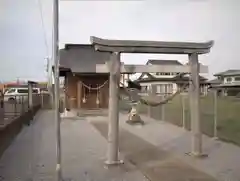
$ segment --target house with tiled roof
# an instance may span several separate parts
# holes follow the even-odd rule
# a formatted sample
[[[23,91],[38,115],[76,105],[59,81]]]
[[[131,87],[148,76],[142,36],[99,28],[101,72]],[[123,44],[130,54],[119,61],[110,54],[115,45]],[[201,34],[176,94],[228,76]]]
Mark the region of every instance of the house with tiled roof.
[[[215,77],[217,77],[217,79],[221,81],[221,84],[228,85],[240,85],[240,68],[239,70],[233,69],[235,70],[232,69],[222,72],[214,74]]]
[[[212,88],[217,88],[222,91],[223,94],[226,95],[236,95],[240,93],[240,69],[228,69],[230,70],[226,70],[226,71],[214,74],[215,77],[217,77],[213,80],[209,81],[209,84],[210,82]]]
[[[159,72],[155,73],[142,73],[138,79],[134,81],[140,84],[143,92],[145,91],[149,91],[149,90],[152,85],[156,85],[156,92],[159,94],[172,94],[179,90],[180,87],[186,84],[188,84],[189,80],[189,76],[190,75],[186,74],[180,76],[180,73],[176,72]],[[148,60],[147,65],[183,65],[183,64],[176,60]],[[206,94],[207,92],[207,84],[206,80],[208,80],[200,75],[200,89],[202,93]]]

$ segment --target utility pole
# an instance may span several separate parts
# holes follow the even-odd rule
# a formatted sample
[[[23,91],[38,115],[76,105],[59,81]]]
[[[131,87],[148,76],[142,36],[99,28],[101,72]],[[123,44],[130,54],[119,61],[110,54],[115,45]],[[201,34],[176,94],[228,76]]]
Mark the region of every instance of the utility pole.
[[[52,56],[54,63],[54,109],[55,114],[56,134],[56,139],[57,137],[56,146],[57,164],[56,163],[57,180],[60,181],[62,180],[61,163],[61,136],[60,121],[59,102],[59,0],[54,0],[53,3],[53,44],[52,51],[53,49]]]

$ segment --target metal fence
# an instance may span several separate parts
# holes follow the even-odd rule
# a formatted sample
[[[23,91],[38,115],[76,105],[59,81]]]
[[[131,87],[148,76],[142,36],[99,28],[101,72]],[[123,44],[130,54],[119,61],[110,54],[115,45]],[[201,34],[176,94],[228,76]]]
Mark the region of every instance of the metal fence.
[[[221,96],[216,94],[218,93],[214,91],[209,93],[205,96],[200,96],[200,109],[201,129],[203,133],[209,136],[214,137],[240,145],[240,98],[232,96]],[[154,107],[147,106],[141,104],[139,108],[141,113],[146,115],[157,120],[166,121],[172,124],[182,127],[187,130],[191,130],[190,108],[189,101],[188,93],[182,93],[167,103],[160,106]],[[120,102],[120,107],[123,111],[123,109],[130,110],[131,106],[126,101],[122,100]],[[163,98],[168,95],[158,95]]]
[[[11,96],[11,100],[6,97],[5,96],[2,102],[2,115],[0,119],[2,125],[5,124],[6,124],[15,118],[29,111],[29,105],[28,96],[24,95],[19,95],[15,96]],[[40,94],[34,94],[33,97],[33,107],[40,105],[41,105],[42,95]]]

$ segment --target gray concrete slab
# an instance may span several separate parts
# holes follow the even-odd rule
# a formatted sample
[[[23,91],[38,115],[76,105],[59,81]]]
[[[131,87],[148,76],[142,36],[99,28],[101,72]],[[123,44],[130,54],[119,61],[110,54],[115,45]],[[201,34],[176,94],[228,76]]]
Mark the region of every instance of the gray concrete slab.
[[[150,119],[142,115],[142,119],[147,123],[143,126],[132,126],[124,122],[127,120],[127,115],[121,114],[120,117],[121,128],[126,131],[119,138],[125,140],[120,144],[123,144],[121,156],[125,158],[125,164],[114,168],[107,168],[103,165],[106,158],[106,153],[107,143],[105,138],[107,133],[106,129],[100,133],[88,121],[104,121],[106,126],[107,119],[106,115],[98,116],[93,116],[89,115],[76,118],[73,116],[68,116],[64,118],[61,124],[62,134],[62,151],[63,173],[65,180],[108,181],[136,180],[138,181],[147,180],[144,175],[145,174],[152,176],[151,180],[160,180],[162,175],[169,180],[173,180],[173,174],[169,175],[169,169],[174,173],[180,175],[190,169],[192,173],[204,172],[214,177],[218,180],[228,180],[235,181],[240,180],[239,170],[240,166],[240,148],[234,145],[215,140],[205,136],[203,140],[204,144],[204,150],[209,156],[204,159],[195,159],[185,154],[191,150],[190,147],[191,142],[190,133],[178,127],[165,122]],[[0,180],[8,181],[23,180],[31,180],[38,181],[42,180],[51,181],[55,180],[56,147],[55,130],[55,126],[52,111],[41,111],[36,115],[35,120],[31,126],[24,128],[4,154],[0,160]],[[174,155],[179,160],[167,159],[164,166],[157,161],[164,158],[157,154],[163,153],[167,153],[169,159],[169,154]],[[144,148],[144,147],[151,148],[146,151],[137,149]],[[139,165],[132,163],[134,159],[138,160]],[[138,154],[128,154],[135,150]],[[149,147],[149,143],[154,146]],[[181,178],[185,178],[183,174]]]
[[[141,118],[146,122],[145,126],[132,126],[125,123],[126,118],[127,120],[127,115],[121,113],[121,127],[162,149],[171,152],[179,158],[197,169],[209,174],[216,178],[217,180],[228,181],[226,180],[236,181],[240,181],[240,147],[232,144],[213,139],[207,136],[203,135],[203,147],[204,153],[208,155],[208,157],[200,159],[195,158],[185,154],[191,152],[191,133],[187,131],[182,128],[176,126],[169,123],[157,120],[141,115]]]
[[[202,180],[207,181],[215,181],[215,179],[207,174],[200,171],[192,167],[176,157],[168,151],[163,150],[160,148],[153,145],[147,141],[133,134],[126,130],[121,128],[120,131],[120,143],[119,148],[120,152],[123,157],[125,162],[130,162],[146,176],[149,180],[154,181],[164,180],[165,181],[185,181],[187,180],[198,181]],[[103,120],[106,118],[96,117],[89,120],[99,132],[107,139],[108,130],[107,121]]]
[[[106,140],[82,117],[80,120],[73,117],[63,119],[61,124],[62,136],[62,162],[63,176],[65,180],[78,181],[142,181],[146,180],[142,173],[136,169],[129,163],[113,168],[106,168],[104,164],[107,145]],[[31,181],[29,180],[38,181],[42,180],[51,181],[56,180],[55,166],[56,162],[55,150],[56,144],[54,119],[52,111],[42,111],[37,114],[33,123],[30,127],[25,127],[23,130],[14,141],[12,145],[7,149],[0,160],[0,180],[9,181],[21,180],[22,181]]]
[[[55,176],[55,135],[52,129],[54,126],[52,117],[49,112],[39,112],[36,116],[31,126],[27,127],[27,125],[17,137],[9,148],[5,152],[1,158],[0,163],[0,174],[4,181],[23,180],[23,181],[28,180],[54,180]]]

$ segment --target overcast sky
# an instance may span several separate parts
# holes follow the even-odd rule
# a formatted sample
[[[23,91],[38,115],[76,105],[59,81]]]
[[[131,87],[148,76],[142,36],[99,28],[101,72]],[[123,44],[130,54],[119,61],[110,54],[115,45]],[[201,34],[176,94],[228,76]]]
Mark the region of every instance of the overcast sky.
[[[210,70],[209,77],[214,73],[228,69],[240,69],[240,55],[239,51],[240,35],[240,0],[167,0],[145,1],[76,1],[60,1],[60,46],[62,47],[64,43],[89,43],[89,37],[93,35],[105,38],[145,40],[184,41],[197,41],[202,42],[214,39],[215,43],[210,54],[206,55],[200,56],[200,61],[209,66]],[[51,53],[52,13],[52,4],[51,0],[40,0],[42,5],[44,25],[46,29],[42,29],[40,11],[38,0],[0,0],[0,59],[1,63],[0,70],[0,80],[13,80],[19,79],[46,80],[46,60],[43,59]],[[129,63],[144,64],[150,58],[167,59],[177,59],[182,62],[186,62],[187,56],[159,55],[146,55],[136,54],[134,55],[122,55],[123,62]],[[47,37],[48,51],[46,47],[44,41],[44,30]]]

